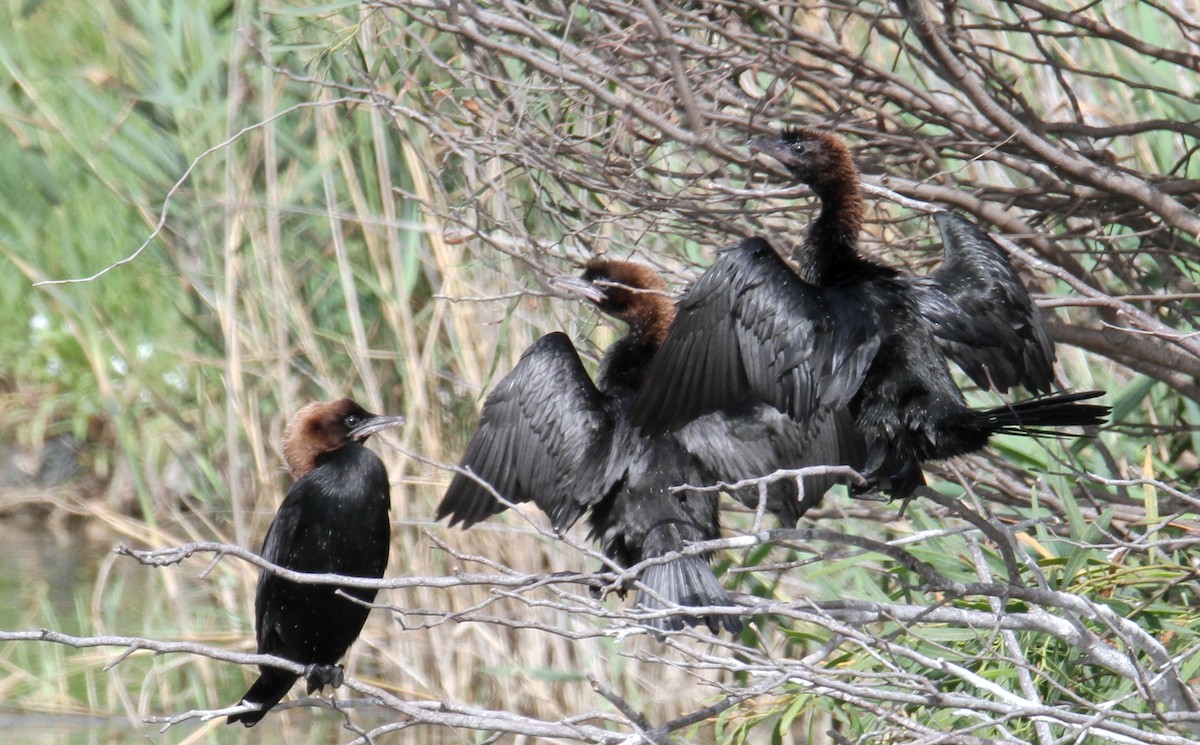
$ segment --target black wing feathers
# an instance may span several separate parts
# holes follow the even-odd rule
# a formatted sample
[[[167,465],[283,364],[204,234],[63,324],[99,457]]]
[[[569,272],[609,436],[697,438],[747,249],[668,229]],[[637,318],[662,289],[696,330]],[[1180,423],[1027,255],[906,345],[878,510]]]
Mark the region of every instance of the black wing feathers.
[[[945,246],[945,258],[940,268],[928,277],[914,280],[913,285],[922,313],[931,323],[945,354],[959,364],[977,385],[985,389],[995,388],[1003,393],[1018,383],[1035,392],[1049,392],[1054,384],[1054,348],[1039,311],[1001,247],[983,229],[950,212],[941,212],[936,218]]]
[[[701,415],[746,398],[751,390],[746,369],[740,354],[734,310],[737,297],[729,288],[736,270],[726,253],[697,281],[677,305],[677,316],[668,333],[666,341],[654,357],[632,409],[633,424],[656,434],[675,428]]]
[[[679,442],[696,458],[704,483],[730,483],[769,475],[778,470],[820,465],[843,464],[860,469],[865,458],[865,444],[847,410],[821,411],[807,424],[800,424],[772,407],[756,403],[748,403],[735,409],[718,412],[690,422],[678,432]],[[823,496],[839,479],[829,476],[812,476],[803,478],[804,494],[802,501],[795,480],[787,479],[772,482],[767,488],[767,509],[785,526],[794,527],[807,510],[820,503]],[[751,510],[757,507],[759,496],[758,488],[748,487],[731,493]]]
[[[594,487],[574,478],[587,454],[612,427],[611,416],[605,405],[606,397],[595,387],[567,336],[557,331],[543,336],[524,353],[515,368],[496,386],[484,404],[479,427],[460,464],[512,503],[532,501],[549,516],[557,529],[566,529],[576,521],[586,505],[595,498]],[[461,523],[465,528],[506,509],[476,478],[456,473],[437,511],[437,520],[450,515],[450,525]]]
[[[678,305],[678,314],[652,363],[633,407],[633,424],[652,434],[676,430],[700,416],[753,399],[764,402],[804,423],[822,406],[844,406],[856,392],[878,345],[870,324],[836,322],[823,292],[801,280],[764,239],[752,238],[723,250],[714,263],[693,285]]]
[[[373,453],[356,444],[339,451],[333,461],[312,470],[291,486],[264,539],[262,554],[267,561],[296,571],[366,577],[383,577],[389,554],[389,484],[383,464]],[[324,664],[334,664],[358,635],[369,609],[335,596],[336,586],[298,584],[265,570],[259,576],[256,610],[259,651]],[[345,592],[370,602],[376,591],[364,588],[345,588]],[[326,650],[330,660],[312,659],[316,649]],[[344,488],[351,480],[349,473],[360,474],[352,490]]]

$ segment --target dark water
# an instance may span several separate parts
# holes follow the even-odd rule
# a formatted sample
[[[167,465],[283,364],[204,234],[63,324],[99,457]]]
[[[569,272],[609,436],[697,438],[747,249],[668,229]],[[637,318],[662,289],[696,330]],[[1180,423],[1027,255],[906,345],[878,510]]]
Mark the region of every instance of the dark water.
[[[76,520],[25,517],[0,521],[0,616],[0,630],[23,631],[44,628],[75,635],[88,634],[86,617],[99,570],[115,542],[92,537],[84,522]],[[5,680],[14,688],[5,694],[0,705],[0,741],[38,745],[74,745],[131,742],[142,738],[126,718],[69,714],[51,714],[17,708],[21,701],[46,701],[46,709],[64,708],[55,692],[58,688],[55,662],[75,652],[60,645],[38,642],[0,642],[0,658],[6,663]],[[46,687],[45,696],[39,695],[38,685]]]
[[[5,600],[0,606],[0,628],[11,630],[49,627],[69,633],[79,633],[78,602],[86,602],[101,562],[113,545],[88,539],[84,525],[78,521],[57,521],[23,518],[0,521],[0,596]]]
[[[107,745],[111,743],[123,743],[144,740],[139,732],[126,723],[98,717],[9,713],[0,713],[0,732],[5,742],[20,743],[30,743],[34,745]]]

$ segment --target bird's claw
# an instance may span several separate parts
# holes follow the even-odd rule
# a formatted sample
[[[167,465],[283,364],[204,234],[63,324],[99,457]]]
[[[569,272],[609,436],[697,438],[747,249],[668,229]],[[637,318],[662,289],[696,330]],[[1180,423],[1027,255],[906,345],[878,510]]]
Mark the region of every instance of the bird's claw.
[[[605,589],[605,583],[601,580],[592,577],[587,583],[589,595],[593,600],[602,600],[606,594]]]
[[[327,686],[337,689],[344,683],[344,672],[341,665],[319,665],[314,663],[309,665],[305,669],[305,678],[307,682],[307,692],[311,694]]]
[[[594,577],[588,581],[588,589],[590,597],[596,600],[602,600],[607,596],[609,592],[615,592],[620,599],[625,600],[628,590],[628,583],[624,582],[614,587],[600,579]],[[607,572],[608,568],[603,566],[598,570],[602,573]]]

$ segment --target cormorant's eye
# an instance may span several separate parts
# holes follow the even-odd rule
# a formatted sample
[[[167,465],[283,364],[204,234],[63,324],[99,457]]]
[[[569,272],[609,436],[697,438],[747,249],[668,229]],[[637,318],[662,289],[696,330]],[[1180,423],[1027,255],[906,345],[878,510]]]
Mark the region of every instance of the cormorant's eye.
[[[342,421],[347,430],[354,430],[360,423],[360,419],[358,415],[354,414],[350,414]]]

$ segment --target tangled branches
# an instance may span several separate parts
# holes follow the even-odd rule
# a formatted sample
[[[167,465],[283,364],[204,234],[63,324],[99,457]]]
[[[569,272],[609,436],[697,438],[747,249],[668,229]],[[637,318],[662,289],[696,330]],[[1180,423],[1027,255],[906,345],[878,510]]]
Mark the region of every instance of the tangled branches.
[[[710,250],[753,231],[797,235],[793,220],[779,218],[778,193],[744,185],[759,182],[743,144],[750,135],[773,126],[816,125],[837,128],[858,143],[860,161],[876,190],[959,210],[1025,247],[1017,256],[1039,273],[1058,277],[1089,308],[1054,326],[1059,340],[1107,357],[1200,401],[1193,379],[1200,371],[1200,344],[1186,331],[1195,310],[1194,264],[1200,227],[1191,158],[1200,137],[1194,101],[1197,25],[1187,14],[1147,4],[1131,12],[1137,20],[1172,30],[1159,45],[1136,38],[1096,6],[1083,13],[1064,13],[1040,2],[955,4],[939,11],[925,0],[897,3],[716,3],[673,5],[605,0],[564,6],[531,2],[489,3],[428,1],[375,4],[386,12],[380,23],[401,74],[420,61],[438,69],[426,81],[373,75],[370,94],[403,122],[425,120],[446,150],[431,170],[444,174],[463,170],[475,189],[446,194],[447,218],[486,244],[508,235],[508,249],[556,240],[587,252],[629,249],[690,261],[697,247]],[[881,247],[904,255],[926,227],[895,222],[902,215],[881,203],[874,233]],[[541,266],[542,256],[521,249],[522,257]],[[1077,304],[1059,297],[1056,307]]]
[[[1102,601],[1054,587],[1022,548],[1046,520],[1012,524],[976,512],[970,522],[944,517],[945,527],[883,542],[826,528],[767,530],[691,545],[684,552],[731,551],[749,554],[768,547],[825,561],[878,561],[908,587],[909,602],[844,599],[741,595],[736,607],[711,610],[742,613],[753,628],[743,639],[724,639],[693,630],[663,634],[644,625],[653,614],[599,602],[587,588],[618,586],[623,576],[579,573],[517,573],[485,558],[462,554],[428,534],[461,565],[483,563],[485,572],[372,580],[296,573],[271,565],[245,549],[218,543],[196,543],[156,550],[116,549],[146,566],[170,567],[209,553],[214,556],[200,575],[205,578],[224,557],[235,557],[303,583],[337,583],[377,587],[382,591],[375,606],[413,635],[446,626],[482,624],[579,639],[609,639],[625,652],[689,674],[698,686],[710,687],[709,703],[663,722],[652,722],[604,681],[590,675],[589,686],[616,710],[579,712],[555,721],[444,700],[407,700],[389,689],[350,677],[336,700],[302,699],[287,706],[332,705],[342,711],[369,704],[392,712],[388,723],[359,731],[359,742],[374,742],[380,735],[421,725],[550,738],[589,743],[664,742],[697,723],[740,706],[796,705],[821,699],[877,716],[876,731],[917,743],[953,730],[955,742],[1017,742],[1030,725],[1050,743],[1066,732],[1072,740],[1092,736],[1110,741],[1183,745],[1200,726],[1200,708],[1174,657],[1155,636]],[[75,637],[51,631],[0,633],[0,640],[46,641],[77,647],[109,646],[122,649],[109,668],[138,652],[196,655],[243,665],[269,664],[301,672],[297,663],[262,655],[244,654],[196,643],[120,637]],[[1053,644],[1078,651],[1077,669],[1095,669],[1124,682],[1127,694],[1109,701],[1089,701],[1082,690],[1067,690],[1032,654]],[[942,560],[922,558],[951,544],[967,553],[974,578],[951,577]],[[418,608],[396,601],[399,593],[415,587],[436,588],[445,601],[440,608]],[[233,709],[221,708],[151,718],[168,728],[189,720],[225,716]],[[802,629],[825,640],[801,655],[786,629]],[[991,576],[997,551],[1020,573],[1000,581]],[[463,603],[458,594],[481,585],[490,589],[483,601]],[[780,574],[780,567],[746,567],[763,575]],[[636,577],[648,563],[628,568],[623,578]],[[949,718],[929,719],[921,711],[939,711]]]

